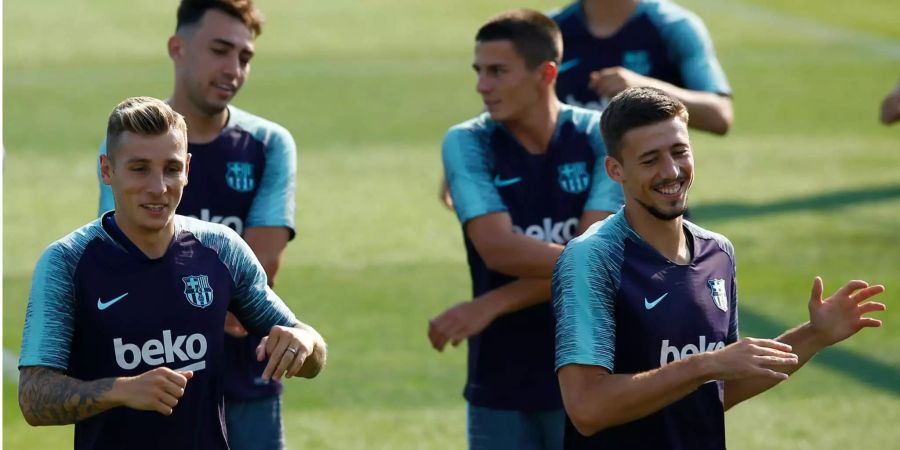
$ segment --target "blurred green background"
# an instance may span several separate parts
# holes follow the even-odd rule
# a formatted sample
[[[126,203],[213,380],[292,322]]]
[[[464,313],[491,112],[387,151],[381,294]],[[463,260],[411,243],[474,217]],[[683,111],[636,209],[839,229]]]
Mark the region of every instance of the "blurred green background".
[[[298,232],[280,272],[278,290],[300,316],[320,329],[330,344],[329,368],[315,381],[288,381],[284,400],[288,448],[357,449],[464,449],[465,411],[461,391],[465,376],[465,349],[434,353],[426,338],[427,319],[470,294],[461,232],[454,216],[437,203],[440,140],[448,127],[480,112],[470,66],[475,29],[492,14],[521,5],[547,11],[564,4],[548,1],[421,1],[402,0],[303,2],[258,0],[268,20],[258,44],[251,77],[234,104],[287,126],[299,146]],[[900,76],[900,7],[895,0],[813,4],[800,0],[681,1],[705,19],[734,90],[735,127],[725,139],[693,133],[698,171],[691,202],[696,222],[730,236],[738,252],[742,335],[771,337],[804,319],[812,276],[823,275],[829,293],[851,278],[887,284],[885,324],[821,354],[791,381],[727,413],[728,447],[734,449],[812,449],[895,448],[900,407],[900,308],[895,302],[900,260],[900,128],[877,124],[878,103]],[[175,2],[23,0],[4,2],[4,140],[3,348],[18,352],[32,268],[47,244],[96,217],[95,157],[109,111],[123,98],[136,95],[169,96],[173,71],[164,46],[174,27]],[[15,383],[6,375],[3,384],[3,444],[8,448],[70,448],[73,427],[32,428],[25,424],[17,407]]]

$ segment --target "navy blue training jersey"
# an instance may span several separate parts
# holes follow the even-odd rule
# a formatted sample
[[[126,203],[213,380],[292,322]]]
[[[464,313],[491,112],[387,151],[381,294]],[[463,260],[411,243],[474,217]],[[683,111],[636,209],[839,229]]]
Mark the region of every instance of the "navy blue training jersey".
[[[458,217],[463,227],[471,219],[494,212],[507,212],[512,219],[514,231],[535,239],[562,244],[574,237],[580,217],[585,210],[616,211],[623,202],[620,186],[609,179],[604,168],[605,151],[599,131],[599,113],[562,104],[556,131],[545,154],[529,154],[503,125],[493,121],[487,113],[451,128],[443,141],[443,157],[445,173]],[[464,394],[472,405],[503,409],[538,410],[561,408],[561,399],[553,368],[553,319],[547,302],[498,318],[479,334],[468,340],[468,376]],[[470,240],[465,237],[474,297],[511,282],[514,278],[487,268]]]
[[[581,2],[576,2],[549,15],[559,26],[563,37],[564,53],[556,85],[557,96],[564,102],[602,111],[611,99],[599,97],[596,92],[588,87],[591,72],[611,67],[620,66],[642,75],[661,80],[686,89],[730,95],[731,89],[715,53],[709,34],[701,19],[691,12],[667,0],[642,0],[625,24],[613,35],[601,38],[595,36],[589,31]]]
[[[557,263],[553,280],[553,307],[557,322],[556,339],[556,369],[571,364],[600,366],[615,374],[633,374],[655,369],[697,353],[720,349],[738,339],[734,248],[726,238],[685,221],[683,228],[693,253],[689,265],[677,265],[663,256],[637,235],[621,211],[594,225],[583,235],[570,242]],[[723,400],[724,381],[710,381],[680,400],[647,417],[604,430],[590,437],[583,436],[569,423],[566,430],[565,449],[725,449],[725,434]]]
[[[176,213],[230,226],[239,234],[249,227],[287,227],[293,239],[295,221],[296,151],[294,142],[289,132],[282,127],[229,105],[228,123],[216,139],[206,144],[189,143],[188,151],[191,155],[189,180]],[[253,337],[238,339],[226,335],[226,398],[242,400],[278,395],[282,386],[277,382],[265,382],[259,378],[266,364],[256,362],[254,352],[259,340]],[[100,214],[115,207],[110,187],[100,182]],[[99,153],[106,154],[105,140]]]
[[[264,271],[246,244],[230,228],[176,215],[175,237],[165,255],[151,261],[118,230],[111,212],[50,245],[37,264],[27,309],[19,367],[40,366],[62,370],[67,376],[86,381],[110,377],[135,376],[161,366],[176,370],[195,371],[171,416],[123,407],[114,408],[75,424],[75,449],[227,449],[223,411],[223,324],[226,311],[231,310],[254,335],[265,336],[273,325],[294,326],[298,320],[266,284]]]

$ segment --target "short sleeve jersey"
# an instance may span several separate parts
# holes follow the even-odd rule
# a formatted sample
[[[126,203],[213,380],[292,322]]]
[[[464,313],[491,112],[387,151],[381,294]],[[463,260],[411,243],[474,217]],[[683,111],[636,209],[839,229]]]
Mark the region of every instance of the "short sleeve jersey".
[[[564,45],[564,53],[556,85],[558,97],[566,103],[603,111],[610,99],[600,97],[588,85],[591,72],[611,67],[620,66],[642,75],[661,80],[686,89],[730,95],[731,89],[717,57],[708,32],[700,18],[693,13],[667,0],[642,0],[626,23],[612,36],[600,38],[589,32],[581,1],[550,14],[560,27]]]
[[[265,335],[273,325],[293,326],[298,320],[267,285],[263,270],[247,245],[230,228],[176,215],[176,231],[170,247],[162,258],[150,260],[121,233],[110,213],[48,246],[35,269],[25,322],[19,367],[40,366],[61,370],[67,375],[82,380],[138,375],[161,366],[176,370],[195,371],[171,416],[123,407],[114,408],[75,424],[75,449],[226,449],[223,409],[223,324],[226,311],[232,311],[255,335]]]
[[[594,226],[569,244],[561,256],[554,271],[552,304],[557,322],[556,337],[556,368],[574,364],[603,367],[614,374],[633,374],[655,369],[697,353],[719,349],[737,340],[737,298],[733,247],[726,238],[685,221],[683,228],[693,255],[688,265],[677,265],[661,255],[634,231],[621,211]],[[725,449],[723,400],[724,382],[712,380],[682,399],[647,417],[604,430],[590,437],[581,436],[569,422],[565,440],[567,449],[628,449],[632,448],[689,449]]]
[[[564,244],[574,237],[580,217],[585,210],[616,211],[623,202],[621,187],[607,177],[604,167],[605,150],[599,131],[599,113],[562,104],[555,133],[545,154],[529,154],[503,125],[492,120],[487,113],[451,128],[443,141],[443,158],[445,173],[458,217],[463,227],[472,219],[491,213],[504,212],[511,216],[514,231],[538,240]],[[499,317],[481,333],[468,340],[468,375],[464,396],[473,405],[500,409],[543,410],[561,407],[560,393],[553,369],[553,322],[549,303],[543,303]],[[512,277],[489,269],[469,239],[465,237],[474,297],[513,281]]]
[[[188,150],[191,155],[189,180],[176,213],[228,226],[242,236],[245,229],[255,227],[287,227],[293,239],[295,219],[296,150],[293,138],[283,127],[229,105],[228,122],[216,139],[206,144],[189,143]],[[250,399],[276,395],[280,392],[280,382],[267,383],[260,379],[265,364],[255,362],[254,350],[259,340],[253,337],[240,339],[226,336],[226,396],[230,399]],[[99,213],[115,208],[111,189],[101,182]],[[106,154],[105,141],[101,146],[100,153]]]

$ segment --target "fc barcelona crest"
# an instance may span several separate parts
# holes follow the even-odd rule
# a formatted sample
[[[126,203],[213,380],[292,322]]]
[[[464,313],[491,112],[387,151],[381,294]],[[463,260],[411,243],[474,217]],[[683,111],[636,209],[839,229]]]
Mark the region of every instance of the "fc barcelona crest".
[[[725,289],[725,280],[721,279],[708,280],[708,284],[714,304],[722,311],[727,312],[728,310],[728,300]]]
[[[228,162],[226,165],[226,181],[228,186],[232,189],[239,192],[251,192],[255,187],[255,181],[253,177],[253,164],[246,162]]]
[[[193,275],[181,278],[185,286],[184,293],[189,303],[194,306],[200,308],[205,308],[213,302],[213,290],[209,284],[208,276],[204,275]]]
[[[626,51],[623,55],[622,67],[642,75],[648,75],[650,72],[652,67],[649,56],[648,51]]]
[[[586,191],[590,185],[590,175],[587,170],[587,164],[583,162],[563,164],[558,167],[558,178],[560,186],[567,193],[577,194]]]

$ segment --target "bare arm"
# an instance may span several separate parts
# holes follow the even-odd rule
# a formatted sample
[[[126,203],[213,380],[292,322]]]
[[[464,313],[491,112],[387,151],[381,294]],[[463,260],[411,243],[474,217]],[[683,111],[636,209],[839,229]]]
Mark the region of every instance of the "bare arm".
[[[283,259],[283,255],[290,237],[290,229],[283,227],[253,227],[245,230],[243,238],[247,243],[262,265],[266,273],[269,287],[274,287],[276,276]]]
[[[611,374],[603,367],[572,364],[561,367],[558,374],[565,409],[577,430],[584,435],[592,435],[604,429],[639,419],[654,413],[691,393],[703,383],[717,379],[731,379],[751,376],[783,378],[788,376],[764,366],[775,366],[796,364],[796,356],[789,353],[791,347],[773,340],[745,339],[717,351],[698,354],[655,369],[635,374]]]
[[[776,340],[790,345],[798,358],[798,365],[782,366],[777,369],[787,375],[792,374],[806,363],[820,350],[843,340],[855,334],[863,328],[880,326],[882,321],[862,316],[867,313],[885,310],[885,305],[877,302],[866,302],[866,300],[883,292],[885,287],[878,285],[870,286],[862,281],[854,280],[847,283],[826,300],[822,299],[823,286],[821,278],[815,277],[809,304],[810,321],[792,329],[779,336]],[[725,410],[739,403],[771,388],[782,380],[769,377],[752,377],[727,381],[725,388]]]
[[[513,276],[527,278],[550,278],[557,259],[564,248],[563,245],[541,241],[513,232],[512,221],[508,213],[491,213],[471,220],[465,225],[466,233],[480,255],[490,269]],[[611,212],[601,211],[585,211],[579,221],[578,232],[582,232],[591,224],[608,216]]]
[[[511,218],[508,213],[498,212],[477,217],[469,221],[465,226],[466,233],[485,263],[490,269],[516,277],[543,278],[550,278],[557,258],[562,251],[563,245],[541,241],[514,232]]]
[[[599,94],[610,98],[630,87],[641,86],[658,88],[677,98],[687,107],[690,117],[689,126],[698,129],[720,135],[726,134],[729,130],[733,121],[733,111],[730,97],[711,92],[691,90],[679,87],[661,80],[641,75],[622,67],[618,66],[593,72],[590,77],[589,86]]]
[[[67,376],[57,369],[37,366],[21,368],[19,387],[19,404],[26,421],[33,426],[71,424],[99,414],[114,407],[123,406],[143,410],[153,410],[165,415],[171,414],[179,399],[183,394],[186,383],[192,376],[192,372],[178,373],[164,367],[155,369],[135,377],[106,378],[90,381],[83,381]]]

